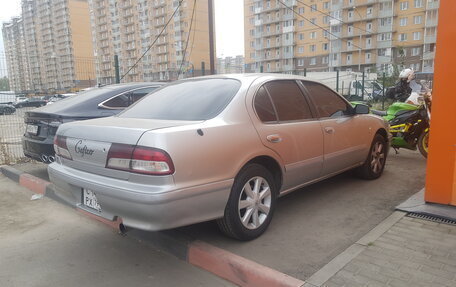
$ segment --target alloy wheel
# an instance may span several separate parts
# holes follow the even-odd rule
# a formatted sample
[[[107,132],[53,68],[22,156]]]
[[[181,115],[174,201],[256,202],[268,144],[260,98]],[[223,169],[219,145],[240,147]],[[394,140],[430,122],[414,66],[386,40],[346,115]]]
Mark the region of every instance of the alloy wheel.
[[[385,162],[385,158],[384,147],[383,143],[379,142],[377,142],[373,145],[371,153],[371,168],[373,172],[377,174],[377,173],[381,172],[382,169]]]
[[[267,181],[262,177],[257,176],[250,179],[246,182],[240,194],[238,205],[239,217],[244,227],[248,229],[256,229],[262,225],[268,217],[270,212],[272,196],[270,187]]]

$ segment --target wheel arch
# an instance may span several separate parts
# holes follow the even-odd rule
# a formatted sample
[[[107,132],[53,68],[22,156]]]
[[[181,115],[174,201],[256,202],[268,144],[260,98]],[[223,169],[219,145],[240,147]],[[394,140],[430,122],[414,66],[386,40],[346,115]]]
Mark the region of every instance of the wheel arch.
[[[246,163],[243,167],[244,167],[249,164],[255,163],[263,166],[269,171],[270,171],[273,176],[274,180],[274,184],[275,184],[277,188],[277,192],[280,192],[281,186],[282,188],[283,178],[283,172],[279,164],[273,157],[265,155],[261,155],[253,158]]]

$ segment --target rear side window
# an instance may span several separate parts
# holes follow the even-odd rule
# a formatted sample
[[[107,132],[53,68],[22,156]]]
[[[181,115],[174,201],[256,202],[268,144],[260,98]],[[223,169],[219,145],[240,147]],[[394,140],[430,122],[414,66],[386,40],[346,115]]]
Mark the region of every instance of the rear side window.
[[[350,106],[338,95],[328,88],[318,83],[303,81],[304,86],[307,88],[310,97],[315,105],[318,112],[320,118],[333,117],[338,117],[350,114],[351,110]]]
[[[259,118],[262,122],[277,122],[277,118],[270,98],[267,92],[264,87],[261,87],[258,91],[255,97],[254,104],[255,109]]]
[[[156,87],[147,87],[149,88],[140,89],[129,92],[127,92],[111,99],[102,104],[103,107],[114,109],[120,109],[125,108],[129,106],[137,101],[149,93],[156,89]]]
[[[291,80],[285,80],[283,81],[275,81],[269,82],[264,85],[270,96],[277,113],[279,121],[295,121],[300,120],[311,119],[312,115],[308,104],[305,98],[296,82]]]
[[[234,79],[207,79],[178,81],[167,85],[142,99],[142,100],[119,115],[120,117],[129,118],[140,118],[170,120],[183,120],[194,121],[211,119],[220,113],[230,102],[239,90],[241,83]]]

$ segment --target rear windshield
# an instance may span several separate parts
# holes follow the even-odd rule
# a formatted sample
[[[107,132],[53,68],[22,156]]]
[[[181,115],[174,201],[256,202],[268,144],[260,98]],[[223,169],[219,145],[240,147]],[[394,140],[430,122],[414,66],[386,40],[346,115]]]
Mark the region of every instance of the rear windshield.
[[[211,119],[220,113],[225,108],[235,95],[242,84],[238,81],[233,79],[202,79],[198,80],[182,81],[170,84],[145,97],[140,101],[123,112],[118,116],[125,118],[139,118],[169,120],[179,120],[194,121]]]

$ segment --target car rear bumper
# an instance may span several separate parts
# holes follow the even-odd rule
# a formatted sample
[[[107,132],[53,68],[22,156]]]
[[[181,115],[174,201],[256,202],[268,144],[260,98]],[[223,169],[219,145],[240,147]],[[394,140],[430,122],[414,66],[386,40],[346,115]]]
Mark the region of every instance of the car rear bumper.
[[[43,140],[39,140],[30,138],[23,136],[22,139],[22,145],[24,154],[29,157],[37,160],[42,161],[42,156],[44,155],[48,157],[50,156],[54,156],[55,152],[53,146],[53,137],[48,137]]]
[[[177,189],[173,186],[154,186],[130,182],[98,175],[71,168],[58,163],[54,163],[48,166],[49,179],[56,185],[58,191],[69,192],[73,204],[77,207],[107,219],[114,220],[118,217],[122,218],[123,225],[130,227],[153,231],[173,228],[210,220],[222,217],[226,206],[233,182],[233,179],[192,187]],[[94,192],[101,207],[101,213],[82,204],[82,188],[88,189]]]

